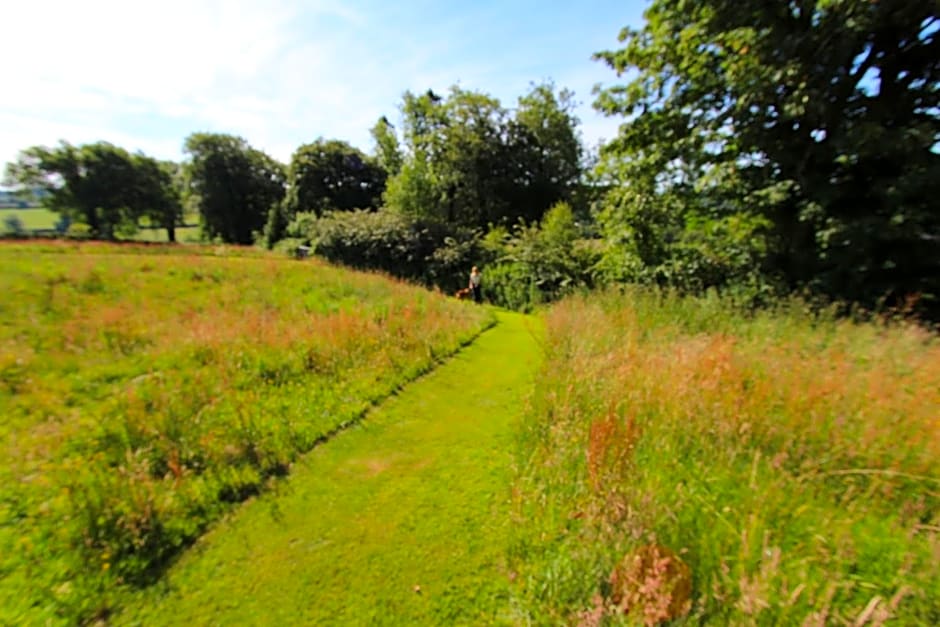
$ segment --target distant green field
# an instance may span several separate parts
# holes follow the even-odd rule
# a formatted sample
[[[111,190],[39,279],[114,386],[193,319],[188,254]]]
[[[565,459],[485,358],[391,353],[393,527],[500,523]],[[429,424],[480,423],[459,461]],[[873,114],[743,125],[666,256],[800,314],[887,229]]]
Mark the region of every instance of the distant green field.
[[[166,229],[160,228],[141,228],[131,239],[136,241],[157,242],[167,242],[167,234]],[[182,243],[192,243],[200,241],[200,230],[199,226],[186,226],[184,227],[178,227],[175,232],[177,242]]]
[[[59,218],[57,214],[45,208],[30,208],[26,209],[18,208],[0,208],[0,232],[5,232],[10,229],[6,227],[8,219],[15,216],[21,221],[23,228],[28,230],[39,229],[53,229]]]
[[[5,233],[11,230],[7,225],[7,221],[11,218],[18,218],[23,229],[27,231],[54,229],[59,217],[57,213],[44,208],[0,208],[0,234]],[[199,242],[200,236],[198,221],[198,216],[187,216],[187,222],[190,226],[176,228],[176,238],[178,242],[185,243]],[[166,230],[161,228],[151,228],[145,224],[133,235],[126,238],[134,241],[157,242],[167,242]]]

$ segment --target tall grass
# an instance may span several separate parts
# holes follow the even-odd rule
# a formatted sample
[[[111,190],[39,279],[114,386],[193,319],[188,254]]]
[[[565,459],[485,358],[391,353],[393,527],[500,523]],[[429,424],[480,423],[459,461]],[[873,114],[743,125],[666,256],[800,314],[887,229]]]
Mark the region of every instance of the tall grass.
[[[551,623],[653,623],[675,618],[693,623],[828,624],[879,623],[893,617],[900,624],[940,624],[940,342],[928,332],[911,324],[862,324],[807,314],[797,302],[780,306],[777,311],[744,316],[716,297],[694,299],[634,290],[628,294],[566,300],[548,313],[547,357],[521,445],[520,471],[515,493],[518,532],[512,557],[517,573],[516,600],[523,617]]]
[[[0,246],[0,430],[4,445],[0,450],[0,624],[71,622],[105,616],[124,586],[152,583],[176,554],[233,504],[263,490],[274,477],[287,473],[298,455],[363,413],[366,408],[465,343],[493,321],[486,311],[376,276],[335,269],[316,261],[294,262],[231,249],[58,244]]]

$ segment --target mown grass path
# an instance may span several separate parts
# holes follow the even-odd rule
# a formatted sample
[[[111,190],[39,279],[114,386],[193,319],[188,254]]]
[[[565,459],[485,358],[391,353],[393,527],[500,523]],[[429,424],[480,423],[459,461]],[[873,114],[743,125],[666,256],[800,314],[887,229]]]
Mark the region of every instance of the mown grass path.
[[[234,515],[214,528],[170,570],[164,581],[126,604],[124,613],[113,618],[115,623],[153,624],[486,624],[508,620],[509,574],[504,561],[508,539],[513,426],[519,418],[537,366],[539,325],[534,318],[499,312],[499,323],[451,360],[374,409],[358,424],[308,454],[274,492],[245,505]]]

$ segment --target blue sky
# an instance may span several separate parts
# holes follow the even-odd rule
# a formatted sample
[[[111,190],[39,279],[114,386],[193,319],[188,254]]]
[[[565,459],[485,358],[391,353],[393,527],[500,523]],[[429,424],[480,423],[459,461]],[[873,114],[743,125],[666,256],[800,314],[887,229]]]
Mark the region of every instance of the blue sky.
[[[615,72],[590,58],[595,51],[617,47],[617,34],[624,25],[640,26],[646,1],[541,2],[533,0],[485,0],[476,2],[292,0],[58,0],[10,3],[4,7],[4,32],[0,39],[0,76],[4,87],[0,107],[0,162],[12,161],[23,147],[66,140],[75,144],[103,140],[161,158],[180,159],[183,139],[194,130],[239,134],[252,145],[286,162],[295,148],[320,136],[342,139],[370,153],[373,147],[368,130],[381,114],[398,121],[398,107],[404,90],[444,92],[451,85],[488,92],[510,107],[531,83],[549,79],[576,92],[584,140],[589,146],[614,135],[618,123],[591,110],[592,86],[618,82]]]

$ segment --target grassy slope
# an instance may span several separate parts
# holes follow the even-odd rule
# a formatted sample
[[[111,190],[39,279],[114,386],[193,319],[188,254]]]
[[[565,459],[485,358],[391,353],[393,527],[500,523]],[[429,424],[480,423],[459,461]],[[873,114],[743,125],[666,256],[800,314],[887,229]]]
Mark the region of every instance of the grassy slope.
[[[165,561],[235,502],[265,488],[269,477],[286,471],[294,458],[327,434],[459,348],[493,320],[490,312],[380,277],[333,268],[313,260],[298,263],[253,251],[205,247],[172,248],[168,246],[41,243],[0,245],[0,292],[9,297],[0,301],[0,545],[0,624],[35,624],[51,620],[70,621],[108,611],[114,586],[157,576]]]
[[[215,528],[170,573],[165,583],[146,592],[117,622],[143,624],[309,624],[318,620],[334,623],[485,624],[507,617],[509,575],[505,563],[511,470],[512,430],[534,371],[538,352],[531,319],[515,314],[499,314],[499,324],[449,362],[370,413],[364,422],[310,453],[277,493],[258,499]]]

